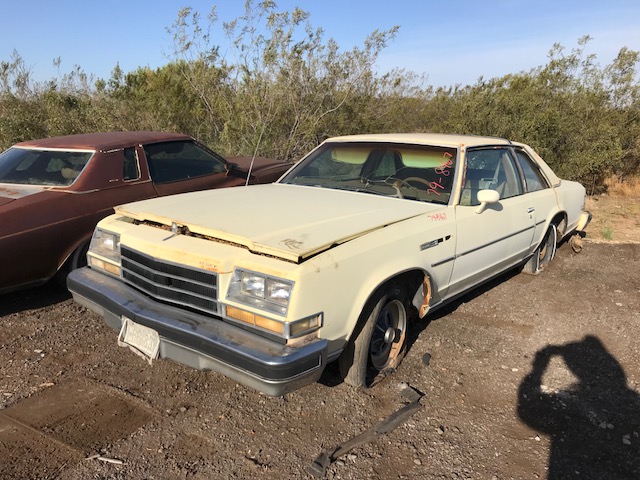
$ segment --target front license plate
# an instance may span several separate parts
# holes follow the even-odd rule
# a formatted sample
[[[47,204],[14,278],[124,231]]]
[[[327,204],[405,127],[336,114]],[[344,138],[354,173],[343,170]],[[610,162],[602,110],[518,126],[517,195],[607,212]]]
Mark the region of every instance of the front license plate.
[[[118,339],[119,346],[126,346],[144,358],[150,363],[154,359],[158,358],[160,342],[160,338],[158,332],[152,329],[134,322],[126,317],[122,317],[122,327]]]

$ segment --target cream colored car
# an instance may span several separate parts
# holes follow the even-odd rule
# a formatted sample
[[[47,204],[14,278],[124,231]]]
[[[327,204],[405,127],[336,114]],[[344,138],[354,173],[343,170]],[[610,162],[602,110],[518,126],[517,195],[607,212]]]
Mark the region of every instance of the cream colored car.
[[[576,182],[560,180],[529,146],[499,138],[424,134],[384,134],[329,138],[294,166],[276,184],[190,193],[122,205],[97,225],[88,254],[88,266],[69,275],[68,286],[76,300],[102,316],[118,332],[118,341],[150,361],[167,357],[196,368],[214,370],[271,395],[280,395],[318,379],[328,362],[338,360],[346,382],[367,388],[397,368],[407,349],[407,332],[413,322],[464,292],[509,269],[519,267],[532,274],[540,272],[554,256],[557,243],[568,237],[575,247],[591,216],[584,209],[585,188]]]

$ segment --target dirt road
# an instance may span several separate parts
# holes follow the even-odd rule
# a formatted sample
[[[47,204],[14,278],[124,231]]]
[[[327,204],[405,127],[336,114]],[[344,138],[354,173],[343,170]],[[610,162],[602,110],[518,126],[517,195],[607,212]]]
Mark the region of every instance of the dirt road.
[[[513,274],[503,277],[419,325],[407,357],[397,372],[370,391],[358,391],[340,382],[331,368],[320,382],[281,398],[269,398],[217,374],[196,371],[166,360],[151,365],[116,344],[116,335],[96,316],[73,302],[65,293],[48,287],[0,298],[0,479],[122,479],[311,478],[307,470],[317,455],[368,430],[405,404],[401,388],[407,384],[423,393],[420,410],[395,429],[346,453],[327,468],[325,478],[376,479],[640,478],[640,245],[587,244],[579,256],[564,245],[547,271],[537,277]]]

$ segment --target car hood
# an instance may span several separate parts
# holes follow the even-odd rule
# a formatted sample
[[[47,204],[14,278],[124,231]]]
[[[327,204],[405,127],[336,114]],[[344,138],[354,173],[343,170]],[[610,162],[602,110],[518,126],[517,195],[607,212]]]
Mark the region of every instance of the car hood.
[[[0,206],[7,204],[15,200],[31,195],[36,194],[48,189],[50,187],[26,185],[8,184],[0,183]]]
[[[442,208],[442,206],[402,199],[315,187],[278,184],[269,184],[204,191],[146,200],[116,207],[116,213],[141,221],[152,222],[170,226],[174,223],[187,227],[192,234],[203,235],[212,239],[241,245],[256,253],[271,255],[298,263],[333,246],[343,243],[372,231],[409,218]]]
[[[292,164],[278,160],[264,157],[237,157],[225,157],[229,162],[234,163],[244,172],[248,172],[250,169],[253,174],[267,170],[274,169],[278,169],[284,172],[290,168]]]

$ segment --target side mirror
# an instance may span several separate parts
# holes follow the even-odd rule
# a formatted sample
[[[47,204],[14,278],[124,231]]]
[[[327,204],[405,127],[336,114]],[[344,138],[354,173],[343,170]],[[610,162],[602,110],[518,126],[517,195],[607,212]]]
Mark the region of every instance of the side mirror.
[[[488,189],[484,189],[477,192],[477,198],[480,204],[476,210],[476,213],[480,214],[484,211],[489,204],[497,203],[499,200],[499,193],[495,190]]]

